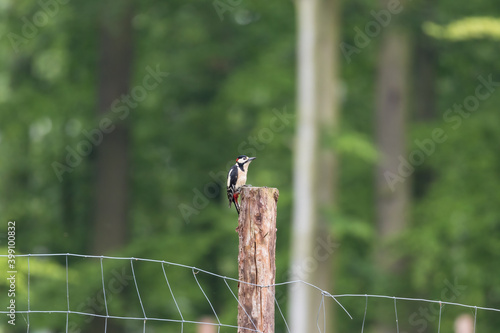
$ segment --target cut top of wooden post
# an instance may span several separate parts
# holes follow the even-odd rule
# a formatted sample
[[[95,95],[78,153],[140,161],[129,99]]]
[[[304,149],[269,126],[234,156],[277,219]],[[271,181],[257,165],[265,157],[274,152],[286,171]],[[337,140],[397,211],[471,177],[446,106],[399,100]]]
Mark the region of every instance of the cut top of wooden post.
[[[275,256],[277,204],[279,193],[276,188],[258,187],[242,187],[241,192],[241,208],[238,222],[239,244],[238,266],[240,283],[238,294],[240,306],[238,312],[238,332],[248,332],[248,329],[257,330],[261,332],[274,333],[274,310]]]
[[[242,187],[240,191],[241,191],[241,209],[240,214],[244,212],[246,215],[250,213],[249,209],[251,209],[253,213],[260,213],[264,212],[275,213],[268,216],[275,221],[277,212],[277,203],[279,195],[279,192],[277,188],[259,187]],[[243,219],[240,216],[239,220]]]

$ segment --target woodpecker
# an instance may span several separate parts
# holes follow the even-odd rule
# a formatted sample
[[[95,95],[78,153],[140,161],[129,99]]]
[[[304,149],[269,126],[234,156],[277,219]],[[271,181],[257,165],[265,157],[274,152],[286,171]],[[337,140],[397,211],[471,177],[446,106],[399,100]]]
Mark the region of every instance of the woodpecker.
[[[237,157],[236,162],[230,169],[228,173],[227,184],[227,194],[229,202],[229,208],[231,207],[231,203],[234,203],[236,210],[239,216],[240,208],[238,202],[238,195],[239,197],[241,187],[246,184],[248,167],[252,160],[253,160],[257,157],[249,157],[245,155],[241,155]]]

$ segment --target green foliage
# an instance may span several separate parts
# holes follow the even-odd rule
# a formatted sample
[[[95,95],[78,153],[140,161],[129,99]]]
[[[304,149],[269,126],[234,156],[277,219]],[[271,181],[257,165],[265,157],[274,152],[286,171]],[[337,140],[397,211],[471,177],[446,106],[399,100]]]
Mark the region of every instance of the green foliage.
[[[288,280],[289,239],[293,198],[292,169],[295,121],[295,16],[293,2],[244,2],[219,16],[211,1],[146,1],[136,2],[133,20],[134,53],[132,87],[140,86],[149,66],[170,74],[129,113],[126,123],[130,130],[130,186],[127,247],[110,254],[157,259],[192,265],[230,277],[237,276],[237,255],[236,212],[227,208],[224,185],[226,172],[236,156],[243,153],[259,157],[251,166],[248,183],[258,186],[274,186],[280,190],[278,211],[277,282]],[[417,122],[413,107],[409,116],[409,151],[419,148],[414,141],[428,138],[434,128],[444,129],[447,139],[411,174],[412,208],[408,232],[391,243],[391,253],[402,261],[406,272],[382,281],[374,272],[372,252],[378,244],[375,222],[374,166],[380,157],[373,142],[377,51],[384,30],[348,62],[341,58],[341,127],[338,133],[325,133],[322,144],[335,150],[339,158],[338,201],[335,209],[324,207],[335,240],[340,245],[335,253],[335,291],[359,293],[381,290],[390,294],[438,299],[449,281],[456,279],[467,288],[455,301],[500,308],[500,290],[497,286],[499,242],[500,159],[497,109],[500,102],[498,88],[454,129],[444,117],[446,111],[475,93],[479,75],[499,81],[498,44],[490,40],[498,37],[498,5],[490,1],[448,2],[412,2],[393,20],[409,31],[413,42],[423,43],[434,52],[435,114],[432,121]],[[17,220],[16,250],[23,253],[89,253],[93,237],[92,232],[95,174],[95,148],[59,180],[53,162],[65,163],[69,149],[77,149],[87,138],[84,133],[97,128],[101,119],[96,115],[100,41],[98,19],[104,9],[99,1],[68,2],[29,38],[22,37],[26,23],[42,10],[38,2],[21,0],[0,0],[0,117],[0,253],[5,253],[6,220]],[[39,309],[66,309],[65,257],[46,260],[30,259],[31,295]],[[159,317],[178,318],[160,265],[137,263],[135,273],[149,312]],[[72,259],[69,264],[71,307],[92,310],[86,298],[98,295],[102,285],[99,260]],[[190,271],[164,266],[184,314],[192,320],[212,313]],[[363,0],[342,3],[342,41],[354,44],[357,26],[362,29],[372,18],[373,2]],[[222,281],[197,274],[224,322],[235,321],[237,306]],[[110,311],[141,314],[132,282],[110,299]],[[117,272],[130,276],[129,263],[104,260],[104,278],[110,282]],[[19,260],[18,270],[20,299],[27,295],[27,261]],[[65,318],[47,316],[41,319],[38,326],[64,330]],[[363,316],[364,302],[346,302],[356,319]],[[488,332],[499,325],[499,319],[488,317],[480,325]],[[419,98],[415,90],[418,75],[410,75],[411,101]],[[339,327],[346,331],[358,330],[357,323],[339,320]],[[85,317],[71,316],[77,326],[86,327]],[[4,296],[5,280],[0,281],[0,294]],[[10,32],[23,38],[12,42]],[[284,325],[279,321],[277,331],[284,331]],[[451,328],[451,315],[444,323]],[[280,302],[286,305],[286,292]]]

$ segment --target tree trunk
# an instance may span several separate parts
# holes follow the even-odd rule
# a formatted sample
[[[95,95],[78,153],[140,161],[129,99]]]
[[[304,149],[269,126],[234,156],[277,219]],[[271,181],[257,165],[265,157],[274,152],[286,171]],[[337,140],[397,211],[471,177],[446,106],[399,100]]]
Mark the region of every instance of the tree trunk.
[[[436,117],[436,79],[437,53],[434,40],[430,37],[422,33],[417,35],[416,41],[415,52],[416,71],[415,72],[415,103],[416,111],[415,117],[417,121],[424,122],[433,121]],[[415,171],[413,178],[412,190],[414,199],[418,200],[426,195],[429,188],[435,178],[435,170],[424,166]],[[433,21],[434,1],[426,0],[422,4],[426,9],[424,16],[425,20]]]
[[[128,169],[128,140],[129,132],[125,121],[115,123],[115,129],[107,134],[101,132],[103,139],[101,144],[97,148],[97,172],[95,204],[94,236],[93,253],[101,255],[125,245],[127,230]],[[113,102],[129,92],[132,63],[132,39],[131,18],[132,14],[131,5],[127,0],[119,3],[108,2],[103,6],[101,22],[100,66],[98,100],[98,117],[112,119],[109,111]]]
[[[315,251],[319,244],[327,244],[331,242],[327,218],[317,212],[318,208],[331,207],[335,203],[336,157],[329,147],[320,147],[318,133],[324,138],[337,128],[338,98],[336,91],[338,68],[338,59],[335,46],[338,42],[338,0],[297,0],[298,44],[297,49],[298,59],[297,98],[298,114],[296,144],[294,164],[294,204],[292,238],[291,279],[299,279],[317,284],[326,289],[332,290],[332,273],[331,258],[319,257]],[[290,289],[289,310],[290,330],[296,332],[311,332],[317,330],[316,323],[317,310],[321,300],[321,295],[303,285],[292,285]]]
[[[385,243],[403,230],[406,224],[406,213],[408,201],[408,179],[397,183],[391,188],[386,177],[388,171],[397,175],[401,157],[406,158],[406,126],[407,92],[408,46],[408,40],[406,34],[402,32],[388,31],[382,43],[382,47],[380,52],[379,75],[377,86],[376,139],[378,149],[381,154],[381,160],[377,168],[376,185],[376,196],[377,226],[380,243]],[[393,263],[391,258],[382,249],[377,259],[379,264],[385,269],[391,269]]]
[[[297,51],[298,57],[297,72],[297,128],[294,163],[294,195],[293,218],[291,246],[290,280],[297,279],[311,281],[311,273],[305,265],[308,259],[313,258],[314,238],[317,224],[316,213],[317,208],[316,203],[315,179],[317,152],[317,114],[318,103],[316,95],[318,69],[316,60],[317,30],[316,22],[319,0],[296,0],[297,8],[298,42]],[[309,329],[314,309],[311,289],[301,284],[291,284],[289,291],[289,323],[291,332],[314,332]]]
[[[339,85],[339,54],[337,46],[340,42],[340,1],[334,0],[322,0],[319,11],[318,30],[319,39],[318,44],[318,62],[322,69],[318,78],[319,83],[317,89],[319,105],[318,110],[319,129],[321,134],[318,169],[316,183],[319,207],[318,218],[318,230],[316,240],[322,244],[331,244],[334,237],[331,232],[331,220],[326,214],[336,208],[337,202],[337,187],[338,165],[337,157],[329,139],[335,136],[339,126],[340,92]],[[325,248],[323,253],[315,259],[318,261],[318,267],[313,277],[312,283],[332,293],[334,289],[334,253]],[[325,322],[327,332],[334,332],[332,310],[336,307],[331,306],[332,311],[329,311],[329,306],[334,304],[327,301],[324,305],[328,308],[324,319],[322,311],[318,318],[319,322]],[[319,304],[322,296],[317,292],[313,298],[313,304]]]
[[[246,333],[250,329],[268,333],[274,333],[275,320],[274,313],[275,307],[274,303],[275,287],[259,287],[254,285],[266,286],[275,284],[275,259],[277,202],[279,194],[276,188],[244,187],[241,191],[241,209],[238,222],[239,244],[238,264],[240,285],[239,283],[238,297],[240,305],[238,309],[238,333]]]
[[[433,120],[436,116],[436,72],[437,58],[436,41],[430,37],[423,33],[418,33],[415,42],[415,61],[416,65],[415,78],[415,95],[416,117],[418,121],[428,121]],[[436,2],[432,0],[423,0],[419,6],[422,6],[421,21],[436,21],[435,8]]]
[[[125,245],[127,232],[128,169],[128,140],[129,132],[125,121],[114,122],[114,130],[108,133],[99,132],[100,127],[96,125],[96,131],[102,135],[102,142],[97,145],[97,160],[95,194],[95,202],[92,252],[97,255],[104,255]],[[131,25],[132,7],[129,1],[114,2],[110,0],[102,4],[100,23],[100,56],[99,63],[98,120],[106,118],[114,120],[109,111],[113,102],[129,92],[132,67],[132,29]],[[91,332],[103,331],[106,324],[108,333],[122,332],[123,328],[114,321],[105,322],[104,318],[95,318],[89,328]]]
[[[435,106],[435,100],[436,98],[435,93],[436,89],[435,82],[436,75],[435,70],[436,51],[429,44],[428,37],[424,36],[421,36],[415,52],[416,66],[416,88],[415,90],[416,94],[415,98],[416,102],[416,115],[418,120],[425,121],[429,121],[435,118],[436,113]]]
[[[378,68],[376,112],[376,143],[381,156],[376,172],[376,219],[378,235],[378,242],[375,252],[375,261],[381,277],[390,276],[394,279],[400,269],[400,264],[395,260],[394,255],[389,249],[389,242],[402,232],[406,225],[409,190],[409,179],[390,185],[386,177],[388,172],[397,175],[401,157],[407,158],[406,151],[407,81],[409,50],[409,43],[407,35],[401,28],[391,26],[384,34],[381,45]],[[391,332],[393,327],[389,325],[381,316],[381,322],[377,324],[377,332]]]

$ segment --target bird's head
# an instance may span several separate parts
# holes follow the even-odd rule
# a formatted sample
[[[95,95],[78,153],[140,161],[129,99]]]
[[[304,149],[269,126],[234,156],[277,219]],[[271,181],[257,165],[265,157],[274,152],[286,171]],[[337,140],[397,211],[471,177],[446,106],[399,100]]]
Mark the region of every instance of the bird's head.
[[[242,166],[249,163],[257,157],[249,157],[245,155],[241,155],[237,157],[236,162],[238,164]]]

